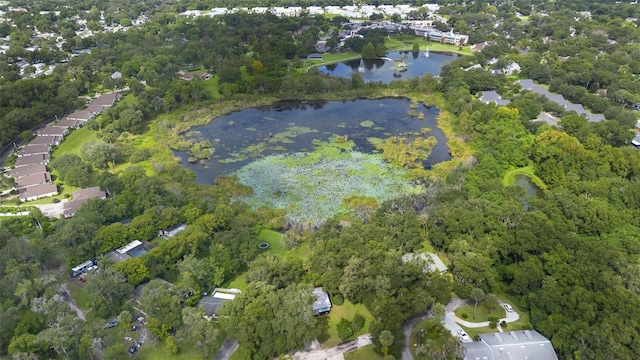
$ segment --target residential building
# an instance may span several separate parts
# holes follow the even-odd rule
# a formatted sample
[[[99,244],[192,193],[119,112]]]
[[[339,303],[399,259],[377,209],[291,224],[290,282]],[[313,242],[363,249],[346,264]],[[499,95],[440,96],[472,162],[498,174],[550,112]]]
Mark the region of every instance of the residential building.
[[[234,300],[237,295],[242,292],[238,289],[226,289],[216,288],[211,296],[204,296],[200,299],[199,304],[202,308],[205,313],[205,318],[211,320],[217,317],[219,310],[225,302]]]
[[[56,127],[75,129],[80,127],[84,125],[85,122],[80,120],[74,120],[69,118],[65,118],[51,125],[51,126]]]
[[[186,229],[186,224],[177,224],[162,230],[160,230],[158,236],[166,239],[170,238],[174,236],[185,229]]]
[[[15,178],[16,186],[19,190],[38,185],[42,184],[51,183],[51,177],[49,172],[44,173],[39,173],[30,175],[16,179]]]
[[[493,103],[497,105],[504,106],[508,105],[511,101],[507,99],[503,99],[500,94],[499,94],[495,91],[483,91],[479,99],[486,104],[491,103]]]
[[[316,297],[316,301],[313,303],[312,308],[313,314],[316,315],[326,314],[326,313],[330,312],[332,305],[328,294],[320,287],[315,287],[313,293]]]
[[[78,190],[72,193],[72,200],[65,203],[63,207],[63,215],[65,218],[69,218],[75,215],[75,214],[82,204],[86,203],[90,199],[106,199],[106,192],[100,189],[99,186]]]
[[[11,171],[10,175],[15,179],[19,179],[19,178],[35,174],[47,172],[45,165],[39,164],[31,164],[31,165],[15,168]]]
[[[45,183],[25,188],[18,196],[21,202],[37,200],[43,198],[50,197],[58,195],[58,191],[56,185],[51,183]]]
[[[424,28],[420,29],[415,29],[414,31],[417,36],[421,36],[425,37],[428,41],[438,42],[446,44],[455,45],[461,46],[467,44],[469,37],[468,35],[459,34],[455,34],[452,30],[448,32],[444,32],[433,28]]]
[[[35,164],[47,165],[50,160],[50,156],[48,152],[44,154],[32,155],[18,157],[14,165],[16,169],[17,168],[23,167]]]
[[[177,73],[180,75],[180,79],[187,81],[196,80],[207,80],[211,79],[212,75],[207,72],[202,71],[198,71],[194,73],[189,73],[181,71]]]
[[[104,105],[98,105],[90,104],[83,110],[95,114],[100,114],[104,111],[105,107]]]
[[[59,145],[62,141],[63,139],[62,137],[50,136],[36,136],[31,142],[27,144],[27,146],[31,146],[45,144],[51,146],[55,146]]]
[[[468,342],[464,342],[461,344],[465,349],[465,360],[491,360],[516,359],[557,360],[558,358],[550,341],[535,330],[521,330],[509,332],[480,334],[480,341]]]
[[[85,122],[91,119],[95,116],[94,113],[84,110],[78,110],[80,111],[76,111],[64,117],[67,119],[72,120],[82,121]]]
[[[471,45],[469,49],[473,52],[480,52],[487,46],[491,46],[496,44],[496,42],[494,41],[487,41],[480,43]]]
[[[50,146],[46,144],[34,144],[36,145],[26,146],[17,151],[17,156],[19,157],[35,155],[49,154],[51,150]]]
[[[60,137],[64,138],[69,132],[68,128],[54,127],[49,125],[40,131],[39,136],[53,136]]]
[[[118,71],[115,71],[113,74],[112,72],[111,79],[118,79],[122,78],[122,74]]]
[[[108,93],[99,95],[99,96],[90,103],[90,105],[97,105],[106,107],[110,107],[114,105],[116,101],[120,98],[121,94],[115,92],[113,93]]]

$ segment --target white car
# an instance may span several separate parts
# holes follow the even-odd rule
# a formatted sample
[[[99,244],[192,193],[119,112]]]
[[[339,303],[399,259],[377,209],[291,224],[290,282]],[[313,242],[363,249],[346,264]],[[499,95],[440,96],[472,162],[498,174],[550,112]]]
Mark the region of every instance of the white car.
[[[471,340],[468,334],[463,330],[458,330],[458,339],[459,337],[460,341],[465,342],[471,341]]]
[[[503,305],[506,311],[509,312],[514,312],[514,311],[513,307],[509,304],[504,303],[506,304]]]

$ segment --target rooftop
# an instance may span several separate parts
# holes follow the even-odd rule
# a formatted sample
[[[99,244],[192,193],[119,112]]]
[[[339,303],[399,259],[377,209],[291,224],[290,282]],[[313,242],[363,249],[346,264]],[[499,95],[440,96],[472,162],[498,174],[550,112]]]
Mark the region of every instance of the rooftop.
[[[313,313],[317,315],[321,313],[330,311],[332,305],[328,294],[320,287],[315,287],[313,293],[316,297],[316,301],[312,304],[313,309]]]
[[[24,201],[29,199],[50,196],[58,193],[56,185],[51,183],[44,183],[46,184],[41,184],[33,186],[26,188],[24,192],[19,195],[20,200]]]
[[[16,168],[11,171],[11,176],[16,179],[22,177],[34,174],[43,173],[47,172],[45,165],[39,164],[32,164],[30,165],[25,166],[18,168]]]
[[[18,158],[17,159],[14,166],[17,168],[26,166],[34,164],[45,164],[50,160],[50,156],[49,152],[44,154],[40,154],[28,155],[22,156]]]
[[[480,342],[461,343],[466,350],[465,360],[485,359],[489,360],[496,359],[518,359],[557,360],[558,358],[550,341],[535,330],[521,330],[499,333],[479,334]]]
[[[49,182],[51,179],[50,174],[47,172],[43,173],[39,173],[26,176],[16,179],[16,183],[18,188],[24,188],[32,186]]]
[[[61,142],[62,138],[57,136],[37,136],[26,146],[32,146],[44,144],[49,145],[53,145],[53,144]]]

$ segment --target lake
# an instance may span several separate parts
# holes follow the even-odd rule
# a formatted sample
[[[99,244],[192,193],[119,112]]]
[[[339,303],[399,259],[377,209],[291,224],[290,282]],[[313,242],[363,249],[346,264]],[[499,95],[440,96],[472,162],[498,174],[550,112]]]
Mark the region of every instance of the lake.
[[[438,109],[420,104],[413,110],[411,100],[400,98],[370,99],[347,101],[298,101],[280,102],[270,106],[247,109],[216,118],[207,125],[193,128],[185,136],[197,141],[208,140],[212,145],[214,152],[210,159],[194,163],[188,163],[189,154],[179,151],[174,151],[175,155],[181,158],[183,166],[195,172],[199,183],[213,184],[218,176],[232,173],[248,163],[268,155],[312,151],[317,141],[328,141],[334,136],[346,136],[355,143],[355,150],[367,153],[373,153],[376,147],[369,141],[372,137],[381,139],[408,133],[418,133],[424,128],[430,128],[429,136],[434,136],[438,142],[424,164],[427,168],[441,162],[451,160],[445,135],[437,126]],[[424,113],[424,120],[409,116],[411,110]]]
[[[436,76],[440,74],[440,69],[445,63],[457,59],[459,55],[429,52],[429,57],[425,57],[425,51],[415,54],[410,51],[408,52],[391,52],[387,54],[387,58],[398,60],[406,59],[405,61],[407,65],[405,71],[396,71],[394,62],[379,59],[373,60],[353,60],[335,64],[319,67],[320,71],[335,77],[350,78],[353,73],[360,73],[366,82],[375,81],[380,81],[384,83],[389,83],[393,80],[413,78],[429,74]]]

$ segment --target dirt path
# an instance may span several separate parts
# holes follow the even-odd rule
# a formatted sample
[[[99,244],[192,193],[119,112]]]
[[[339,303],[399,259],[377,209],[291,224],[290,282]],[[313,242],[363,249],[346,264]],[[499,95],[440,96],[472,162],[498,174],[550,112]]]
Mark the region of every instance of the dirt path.
[[[74,310],[79,318],[84,321],[86,321],[86,317],[84,313],[81,309],[77,307],[69,293],[66,283],[63,283],[60,288],[61,288],[61,293],[64,297],[67,303],[68,303],[72,310]]]

